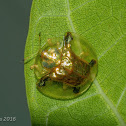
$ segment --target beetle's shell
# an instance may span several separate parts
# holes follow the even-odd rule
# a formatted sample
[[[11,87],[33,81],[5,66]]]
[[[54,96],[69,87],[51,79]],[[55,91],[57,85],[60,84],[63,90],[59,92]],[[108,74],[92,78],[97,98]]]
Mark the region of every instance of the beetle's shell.
[[[69,53],[70,56],[68,56],[67,57],[67,53],[66,54],[66,55],[62,56],[61,60],[60,60],[61,62],[59,66],[54,68],[55,69],[56,69],[55,71],[53,70],[54,71],[49,74],[51,79],[52,80],[59,81],[57,82],[62,82],[72,87],[82,86],[80,85],[85,84],[84,81],[86,82],[87,78],[90,73],[90,67],[88,63],[81,59],[72,52],[72,50],[68,49],[70,50],[64,50],[66,51],[64,52],[70,52]],[[56,77],[52,75],[54,74],[52,73],[55,73]],[[62,72],[59,71],[63,70],[62,71]]]
[[[53,40],[52,45],[47,42],[45,46],[40,49],[37,56],[35,60],[35,64],[37,64],[39,69],[35,68],[35,74],[38,80],[42,78],[44,80],[47,76],[51,79],[45,82],[46,86],[39,87],[41,86],[37,85],[38,90],[45,95],[51,97],[58,99],[70,99],[79,96],[89,88],[97,73],[97,58],[95,53],[90,45],[83,39],[78,35],[74,33],[70,33],[72,34],[72,39],[69,44],[68,47],[64,47],[63,41],[64,40],[60,39],[58,41]],[[80,92],[76,94],[74,93],[73,92],[73,87],[80,87]],[[90,63],[92,59],[96,61],[95,65],[91,67],[89,63]],[[67,85],[65,86],[63,88],[63,85]]]

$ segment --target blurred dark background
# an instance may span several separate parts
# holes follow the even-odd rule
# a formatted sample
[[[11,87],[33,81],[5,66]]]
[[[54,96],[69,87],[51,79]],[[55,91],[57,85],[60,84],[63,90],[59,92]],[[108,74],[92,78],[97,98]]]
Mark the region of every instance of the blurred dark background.
[[[29,24],[30,9],[31,9],[32,0],[0,0],[0,121],[0,126],[29,126],[31,125],[30,116],[27,103],[25,86],[24,75],[24,67],[23,63],[20,63],[24,56],[24,52],[25,44],[27,36]],[[7,117],[16,117],[16,121],[8,121],[6,120],[5,122],[1,120],[2,119],[6,118]]]

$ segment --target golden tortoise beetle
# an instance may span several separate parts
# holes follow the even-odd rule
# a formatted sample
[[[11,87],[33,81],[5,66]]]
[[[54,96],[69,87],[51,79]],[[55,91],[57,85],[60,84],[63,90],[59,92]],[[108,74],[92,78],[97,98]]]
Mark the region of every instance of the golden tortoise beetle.
[[[97,58],[93,50],[81,37],[74,33],[68,32],[64,35],[64,36],[63,40],[48,39],[47,43],[39,50],[37,55],[35,58],[35,64],[31,66],[31,69],[34,69],[35,74],[38,81],[37,82],[37,89],[42,93],[47,96],[58,99],[69,99],[74,98],[80,95],[88,89],[93,81],[97,73]]]

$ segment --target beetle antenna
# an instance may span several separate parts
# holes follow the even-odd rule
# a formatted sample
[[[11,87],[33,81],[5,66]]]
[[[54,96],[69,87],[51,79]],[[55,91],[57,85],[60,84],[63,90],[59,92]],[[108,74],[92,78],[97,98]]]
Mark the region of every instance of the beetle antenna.
[[[41,32],[39,32],[39,47],[41,47]]]
[[[21,62],[23,62],[25,64],[32,60],[37,54],[38,52],[34,54],[20,61]],[[39,48],[41,48],[41,32],[39,32]]]
[[[28,57],[27,57],[20,62],[23,62],[25,64],[32,60],[34,58],[35,58],[38,53],[38,52],[34,54]]]

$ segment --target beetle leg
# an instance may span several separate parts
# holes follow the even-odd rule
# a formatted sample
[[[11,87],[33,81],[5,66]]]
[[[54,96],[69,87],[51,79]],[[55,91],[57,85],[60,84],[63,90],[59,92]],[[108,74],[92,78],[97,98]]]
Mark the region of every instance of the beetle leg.
[[[42,80],[42,77],[37,84],[39,87],[45,86],[45,81]]]
[[[38,65],[36,64],[32,65],[30,68],[31,70],[35,69],[41,74],[43,73],[41,72]]]
[[[96,60],[92,59],[89,64],[92,68],[96,63]]]
[[[35,64],[30,67],[31,70],[35,68],[38,69],[38,65]]]
[[[80,87],[78,88],[74,87],[73,91],[75,94],[79,93],[80,89]]]
[[[49,77],[48,76],[43,79],[42,77],[39,81],[38,84],[39,87],[46,86],[45,82],[48,81]]]
[[[83,53],[82,51],[79,55],[79,57],[84,57],[84,58],[90,55],[89,54],[89,53],[83,51]]]
[[[47,40],[47,41],[50,46],[52,45],[52,42],[50,38]]]

